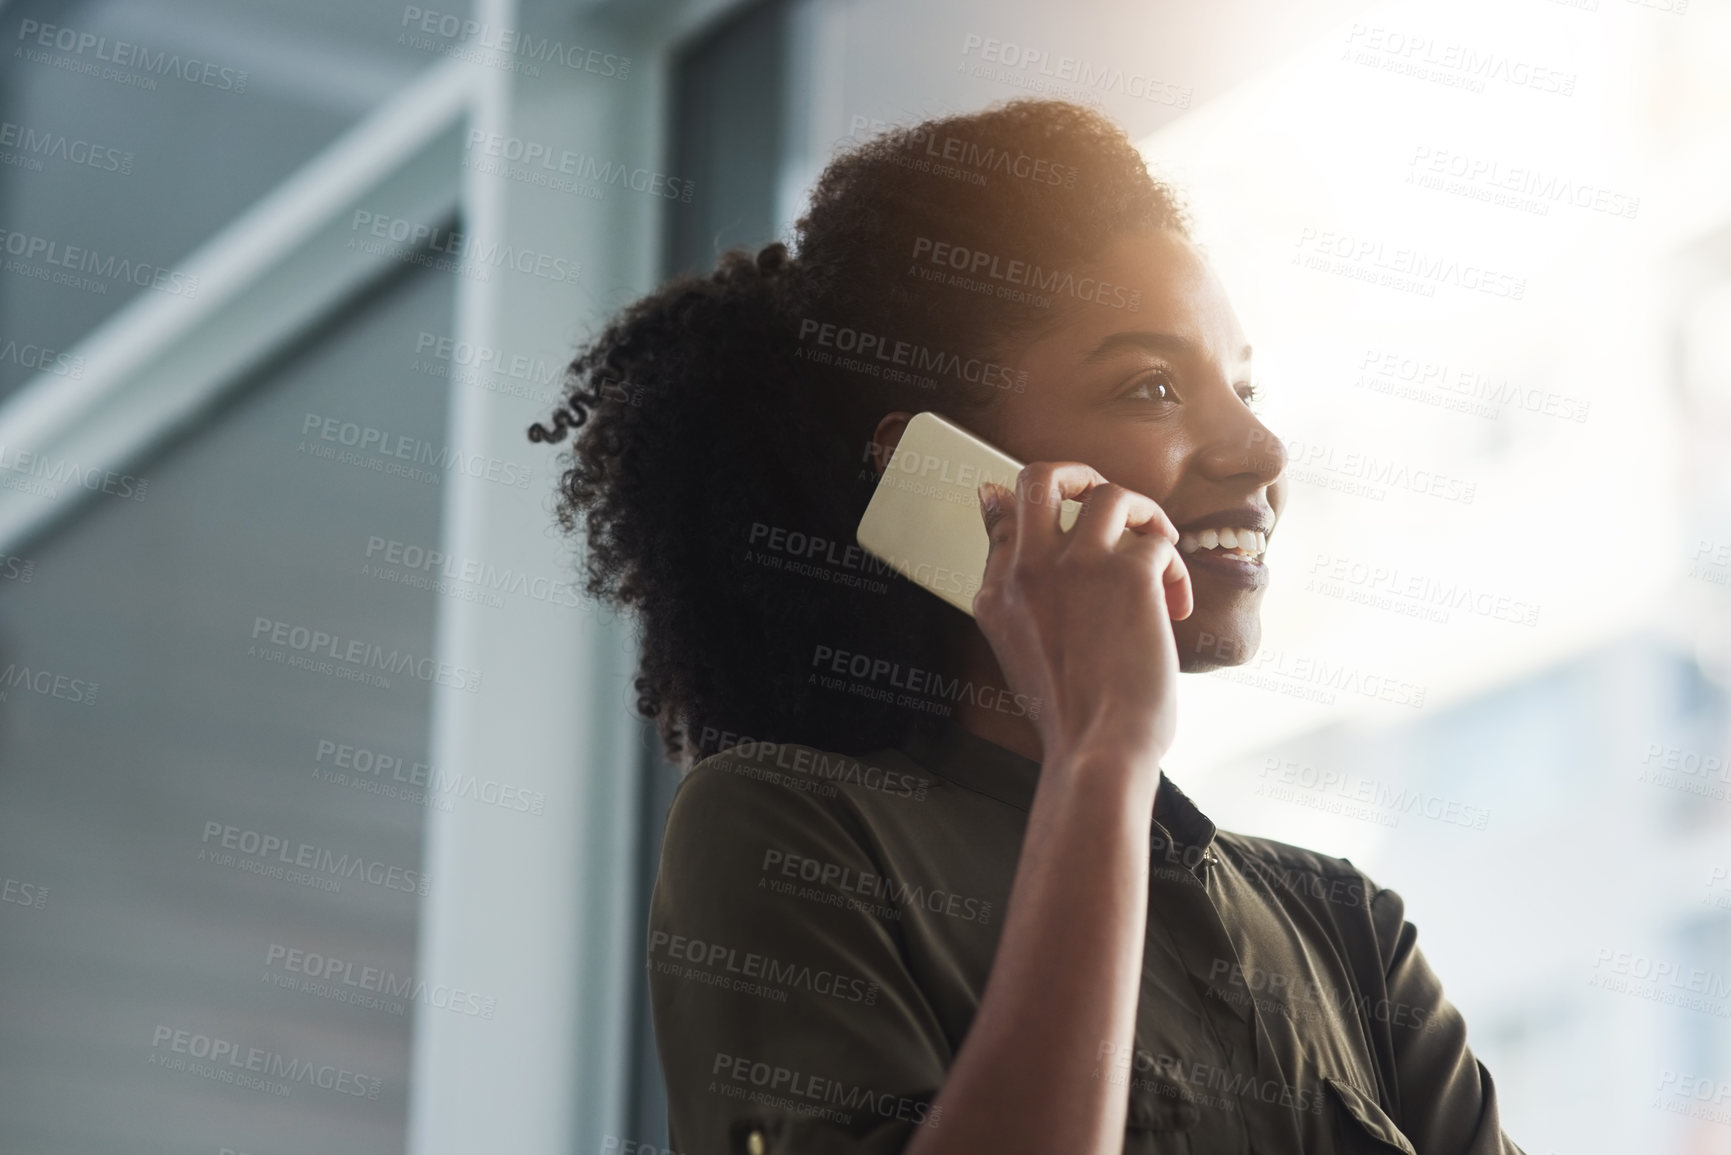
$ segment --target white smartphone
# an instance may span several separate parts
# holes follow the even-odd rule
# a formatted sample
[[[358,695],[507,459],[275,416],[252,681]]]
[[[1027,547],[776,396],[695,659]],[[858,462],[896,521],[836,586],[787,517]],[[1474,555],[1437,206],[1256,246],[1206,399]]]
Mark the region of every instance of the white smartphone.
[[[856,533],[859,545],[907,578],[972,616],[972,600],[983,579],[990,543],[981,515],[977,491],[979,484],[989,480],[1013,492],[1024,464],[950,421],[930,411],[917,414],[908,423],[889,463],[884,469]],[[1082,506],[1068,498],[1061,503],[1059,525],[1068,531]]]

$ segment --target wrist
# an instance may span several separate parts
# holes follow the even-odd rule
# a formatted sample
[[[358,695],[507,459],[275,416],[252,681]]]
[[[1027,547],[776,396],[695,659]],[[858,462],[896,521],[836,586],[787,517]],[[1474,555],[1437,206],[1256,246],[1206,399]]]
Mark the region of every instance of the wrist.
[[[1140,750],[1120,743],[1090,742],[1055,749],[1044,761],[1041,772],[1042,781],[1048,778],[1070,789],[1082,788],[1116,794],[1123,804],[1146,808],[1151,811],[1161,774],[1159,754],[1152,750]]]

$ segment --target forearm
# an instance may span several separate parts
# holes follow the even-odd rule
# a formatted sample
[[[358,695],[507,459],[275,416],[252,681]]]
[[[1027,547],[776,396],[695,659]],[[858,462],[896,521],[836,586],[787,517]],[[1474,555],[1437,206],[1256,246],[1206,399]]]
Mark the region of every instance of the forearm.
[[[921,1129],[905,1155],[959,1155],[964,1152],[1062,1151],[1070,1155],[1120,1152],[1129,1091],[1116,1063],[1129,1054],[1138,999],[1147,907],[1149,828],[1157,772],[1127,765],[1123,756],[1091,753],[1051,759],[1042,770],[994,963],[977,1014],[937,1098],[942,1125]]]

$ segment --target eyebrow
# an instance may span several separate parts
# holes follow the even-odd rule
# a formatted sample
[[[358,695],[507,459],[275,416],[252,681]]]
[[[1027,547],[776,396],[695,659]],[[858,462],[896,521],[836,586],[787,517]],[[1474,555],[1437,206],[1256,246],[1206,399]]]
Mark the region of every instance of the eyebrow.
[[[1188,357],[1202,356],[1202,350],[1193,340],[1177,334],[1151,331],[1125,331],[1109,335],[1083,357],[1084,363],[1095,363],[1108,359],[1122,348],[1133,348]],[[1248,360],[1252,358],[1253,347],[1246,344],[1241,353],[1242,359]]]

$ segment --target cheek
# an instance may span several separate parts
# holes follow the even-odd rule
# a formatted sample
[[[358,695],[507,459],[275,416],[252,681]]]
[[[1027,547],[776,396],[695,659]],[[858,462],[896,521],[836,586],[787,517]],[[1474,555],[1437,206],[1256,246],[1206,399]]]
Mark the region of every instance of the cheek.
[[[1156,440],[1149,438],[1127,447],[1120,442],[1099,446],[1094,454],[1086,460],[1111,481],[1149,497],[1163,505],[1176,488],[1181,474],[1182,452],[1172,444],[1173,439]]]
[[[1041,397],[1007,397],[988,414],[983,414],[975,431],[1023,462],[1081,462],[1093,467],[1109,480],[1164,504],[1179,484],[1188,450],[1185,438],[1177,428],[1155,428],[1085,415]]]

